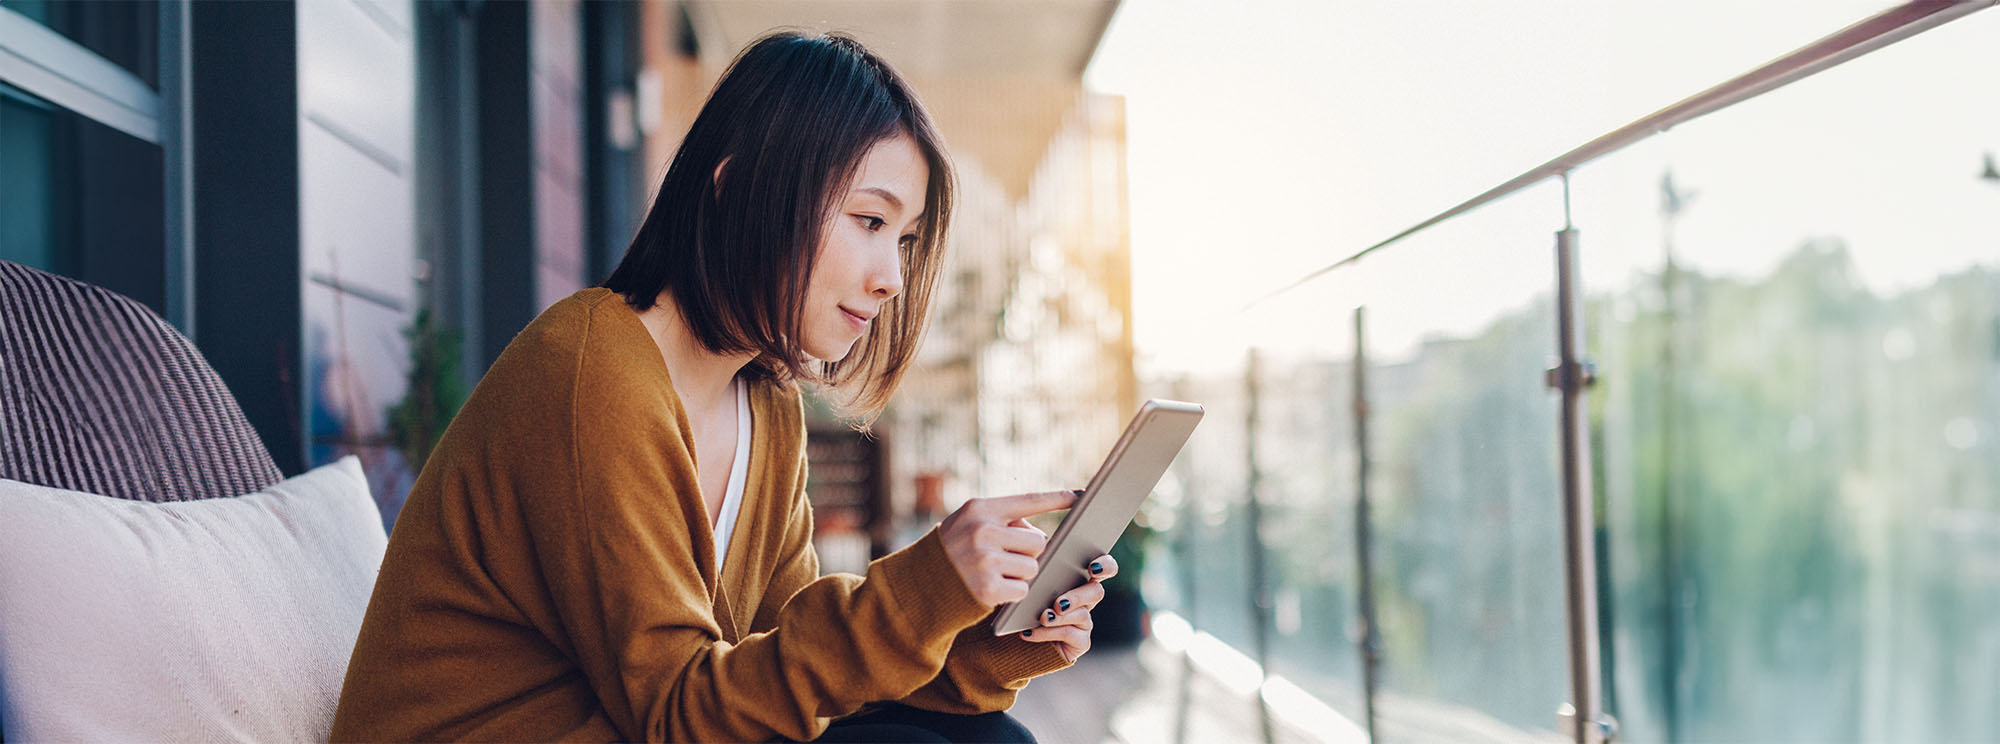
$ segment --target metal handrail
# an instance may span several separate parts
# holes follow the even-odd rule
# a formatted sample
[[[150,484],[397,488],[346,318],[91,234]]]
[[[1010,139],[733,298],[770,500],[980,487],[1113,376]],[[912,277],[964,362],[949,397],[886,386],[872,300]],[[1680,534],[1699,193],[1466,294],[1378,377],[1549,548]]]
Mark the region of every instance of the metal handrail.
[[[1307,274],[1246,304],[1245,310],[1357,261],[1369,254],[1498,199],[1548,179],[1566,174],[1580,165],[1629,146],[1682,123],[1740,103],[1944,23],[1997,4],[2000,0],[1914,0],[1871,16],[1740,75],[1666,107],[1594,139],[1364,249]]]

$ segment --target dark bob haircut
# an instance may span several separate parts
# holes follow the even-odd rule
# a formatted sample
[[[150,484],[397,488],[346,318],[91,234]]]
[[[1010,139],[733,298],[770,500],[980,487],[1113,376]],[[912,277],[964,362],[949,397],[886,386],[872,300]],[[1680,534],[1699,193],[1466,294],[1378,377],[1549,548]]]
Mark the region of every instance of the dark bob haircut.
[[[620,264],[603,284],[640,311],[651,308],[664,290],[674,301],[699,342],[714,353],[758,353],[744,373],[781,382],[805,380],[835,387],[846,414],[866,420],[878,415],[911,363],[923,336],[953,202],[954,173],[933,122],[904,79],[853,38],[780,31],[746,47],[723,74],[674,157],[653,204]],[[904,291],[883,305],[867,332],[845,360],[810,360],[798,343],[802,304],[825,228],[870,148],[899,134],[910,136],[929,164],[926,210],[902,255]]]

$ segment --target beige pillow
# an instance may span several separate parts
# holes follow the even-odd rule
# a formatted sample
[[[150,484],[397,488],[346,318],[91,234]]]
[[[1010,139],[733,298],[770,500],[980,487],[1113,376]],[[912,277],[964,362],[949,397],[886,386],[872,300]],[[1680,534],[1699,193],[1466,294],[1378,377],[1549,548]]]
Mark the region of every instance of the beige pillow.
[[[138,502],[0,479],[0,724],[6,741],[326,741],[346,668],[385,548],[386,537],[358,461],[351,456],[246,496],[171,503]]]

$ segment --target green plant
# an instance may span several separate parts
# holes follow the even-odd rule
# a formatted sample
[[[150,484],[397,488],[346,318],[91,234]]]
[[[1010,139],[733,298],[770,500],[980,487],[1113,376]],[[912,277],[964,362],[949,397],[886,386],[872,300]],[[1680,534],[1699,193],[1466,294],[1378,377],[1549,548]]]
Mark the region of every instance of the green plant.
[[[403,399],[387,411],[391,439],[412,470],[419,471],[468,395],[459,371],[462,360],[461,340],[457,332],[439,327],[430,308],[420,308],[411,326],[402,332],[409,344],[411,363],[407,388]]]

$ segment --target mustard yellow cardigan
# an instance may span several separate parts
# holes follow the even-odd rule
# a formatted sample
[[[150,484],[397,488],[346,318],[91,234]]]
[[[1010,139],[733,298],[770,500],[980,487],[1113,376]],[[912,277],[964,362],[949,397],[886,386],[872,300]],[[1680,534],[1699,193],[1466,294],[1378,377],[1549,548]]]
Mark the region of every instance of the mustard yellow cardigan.
[[[756,384],[751,393],[753,439],[747,483],[729,560],[720,575],[696,474],[691,432],[658,349],[633,310],[614,293],[594,287],[557,302],[520,333],[486,374],[425,465],[397,522],[346,676],[332,731],[333,741],[600,740],[754,741],[816,738],[831,720],[882,700],[959,714],[1005,709],[1028,679],[1067,665],[1053,645],[992,636],[981,621],[987,614],[951,567],[935,532],[869,566],[865,575],[819,575],[805,484],[804,425],[798,393],[788,385]]]

